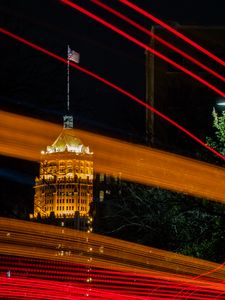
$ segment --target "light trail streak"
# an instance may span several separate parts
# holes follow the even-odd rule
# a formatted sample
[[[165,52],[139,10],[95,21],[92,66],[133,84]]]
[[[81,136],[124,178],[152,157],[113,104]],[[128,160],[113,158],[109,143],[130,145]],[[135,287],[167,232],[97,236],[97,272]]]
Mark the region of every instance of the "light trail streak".
[[[154,16],[148,12],[142,9],[136,5],[127,0],[119,0],[120,2],[136,11],[137,12],[152,20],[153,21],[163,27],[189,44],[203,53],[209,57],[214,60],[218,63],[224,66],[225,66],[225,61],[224,61],[215,55],[198,44],[187,37],[170,26],[164,22]]]
[[[216,268],[212,270],[206,272],[195,277],[193,278],[196,279],[197,279],[201,277],[207,277],[205,276],[215,272],[220,269],[224,267],[225,263],[224,261],[223,263]],[[188,293],[189,293],[189,295],[193,294],[194,291],[193,291],[190,293],[189,289],[185,288],[186,289],[182,289],[176,296],[175,299],[177,299],[177,296],[183,293],[184,291],[185,293],[185,295]],[[184,296],[186,297],[186,299],[190,298],[188,296]],[[199,291],[199,288],[198,289]]]
[[[186,193],[224,203],[225,201],[225,188],[224,184],[225,178],[225,170],[215,166],[150,148],[142,146],[134,145],[128,143],[79,130],[70,130],[70,134],[81,139],[85,144],[89,145],[94,152],[94,167],[96,172],[115,174],[122,174],[123,179]],[[45,149],[46,145],[51,145],[61,131],[61,127],[50,123],[5,112],[0,112],[0,134],[2,138],[0,146],[0,154],[30,160],[39,161],[40,157],[40,151]]]
[[[202,63],[185,52],[178,48],[172,44],[166,41],[152,32],[131,19],[105,4],[98,0],[92,0],[90,1],[97,5],[115,15],[138,29],[156,40],[167,47],[178,53],[193,63],[197,65],[209,73],[213,75],[224,82],[225,82],[225,77],[216,72]]]
[[[100,23],[110,29],[139,46],[145,50],[147,50],[155,55],[161,59],[172,65],[190,76],[218,94],[224,98],[225,98],[225,93],[220,90],[219,89],[191,71],[184,67],[180,65],[166,56],[154,49],[143,43],[132,36],[121,30],[117,27],[99,17],[78,5],[68,0],[59,0],[59,1],[76,10],[82,13]]]
[[[77,69],[107,85],[121,93],[129,98],[134,101],[145,107],[146,109],[150,110],[154,113],[174,126],[186,134],[202,146],[206,148],[208,150],[222,159],[225,160],[225,157],[220,153],[206,144],[193,134],[177,123],[153,107],[143,101],[137,97],[123,89],[117,85],[90,71],[84,68],[77,64],[70,62],[70,64],[73,68]],[[37,45],[29,41],[2,28],[0,28],[0,32],[17,40],[33,48],[54,58],[62,62],[67,64],[67,60],[49,51],[44,48]]]
[[[177,293],[187,288],[193,295],[188,295],[189,299],[225,299],[222,295],[225,291],[224,282],[225,268],[214,263],[161,250],[90,233],[88,242],[86,233],[71,229],[12,219],[0,218],[0,297],[21,297],[25,295],[28,299],[35,295],[35,299],[65,299],[65,295],[70,299],[78,299],[88,292],[91,299],[95,297],[106,299],[158,299],[162,297],[180,299],[186,299],[187,295]],[[86,276],[86,266],[91,264],[92,268],[91,276],[92,280],[90,285],[84,280]],[[91,245],[93,250],[91,262],[86,260],[89,256],[88,249]],[[10,277],[6,274],[10,270]],[[104,251],[99,251],[100,247]]]

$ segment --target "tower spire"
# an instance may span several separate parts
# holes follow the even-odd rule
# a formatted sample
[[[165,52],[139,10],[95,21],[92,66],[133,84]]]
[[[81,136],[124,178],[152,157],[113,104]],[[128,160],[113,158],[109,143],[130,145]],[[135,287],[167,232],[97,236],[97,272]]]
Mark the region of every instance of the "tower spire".
[[[63,116],[63,124],[64,128],[73,128],[73,116],[69,115],[70,111],[70,61],[72,61],[76,63],[79,63],[79,57],[80,57],[79,53],[75,52],[75,51],[70,49],[69,45],[67,45],[67,115]]]
[[[71,50],[70,49],[69,45],[67,45],[67,111],[69,114],[70,104],[70,82],[69,78],[70,72],[70,68],[69,59]]]

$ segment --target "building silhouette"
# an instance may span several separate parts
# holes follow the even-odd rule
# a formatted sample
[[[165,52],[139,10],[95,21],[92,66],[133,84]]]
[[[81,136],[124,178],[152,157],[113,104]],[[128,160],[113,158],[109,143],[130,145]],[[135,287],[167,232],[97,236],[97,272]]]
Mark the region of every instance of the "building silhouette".
[[[215,92],[168,63],[160,59],[150,52],[146,52],[146,102],[190,131],[205,142],[206,135],[211,135],[212,119],[212,111],[220,97]],[[148,144],[155,147],[180,153],[189,155],[201,149],[197,150],[198,144],[193,141],[182,132],[148,110],[146,113],[146,139]],[[173,24],[170,25],[181,33],[185,35],[222,59],[225,59],[225,27],[214,27]],[[160,26],[154,25],[151,29],[152,33],[172,44],[209,67],[221,75],[225,76],[224,67],[209,58],[196,49],[189,45]],[[224,89],[224,82],[215,77],[179,54],[168,48],[160,43],[153,36],[150,41],[150,47],[158,51],[182,66],[188,69],[222,90]]]

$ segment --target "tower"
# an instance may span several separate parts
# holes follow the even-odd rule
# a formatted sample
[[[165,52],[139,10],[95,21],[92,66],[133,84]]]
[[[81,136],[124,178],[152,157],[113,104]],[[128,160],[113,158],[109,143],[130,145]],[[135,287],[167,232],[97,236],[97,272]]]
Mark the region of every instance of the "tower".
[[[51,146],[47,146],[46,150],[41,152],[40,169],[39,176],[35,179],[34,212],[33,218],[49,219],[53,217],[61,221],[61,225],[65,223],[78,229],[86,229],[86,224],[89,223],[88,227],[90,228],[91,217],[90,216],[90,206],[93,200],[93,155],[88,146],[85,146],[80,139],[74,136],[73,131],[73,118],[69,113],[70,108],[69,95],[70,88],[69,83],[70,60],[79,64],[79,53],[72,51],[68,45],[67,52],[67,110],[68,114],[64,116],[63,130]]]
[[[44,219],[54,216],[58,219],[64,220],[69,219],[73,220],[77,222],[76,218],[81,218],[85,219],[89,217],[90,204],[92,203],[93,199],[93,154],[88,147],[83,145],[82,141],[74,136],[71,126],[72,118],[71,116],[64,116],[64,128],[60,134],[51,146],[47,146],[46,150],[41,152],[40,169],[39,176],[35,179],[34,214],[34,218],[40,217]]]

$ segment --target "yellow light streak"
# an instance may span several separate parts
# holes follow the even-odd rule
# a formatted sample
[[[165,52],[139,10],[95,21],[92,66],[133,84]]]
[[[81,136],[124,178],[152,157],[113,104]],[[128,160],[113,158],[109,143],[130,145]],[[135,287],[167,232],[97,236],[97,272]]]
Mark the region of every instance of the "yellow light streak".
[[[168,189],[225,203],[225,169],[219,167],[191,159],[146,147],[127,143],[114,139],[83,131],[79,130],[71,130],[70,133],[79,138],[94,151],[94,171],[112,174],[121,174],[123,179]],[[48,145],[52,143],[62,130],[60,126],[46,122],[2,111],[0,114],[0,133],[1,137],[0,154],[30,160],[38,161],[40,157],[40,152]]]

